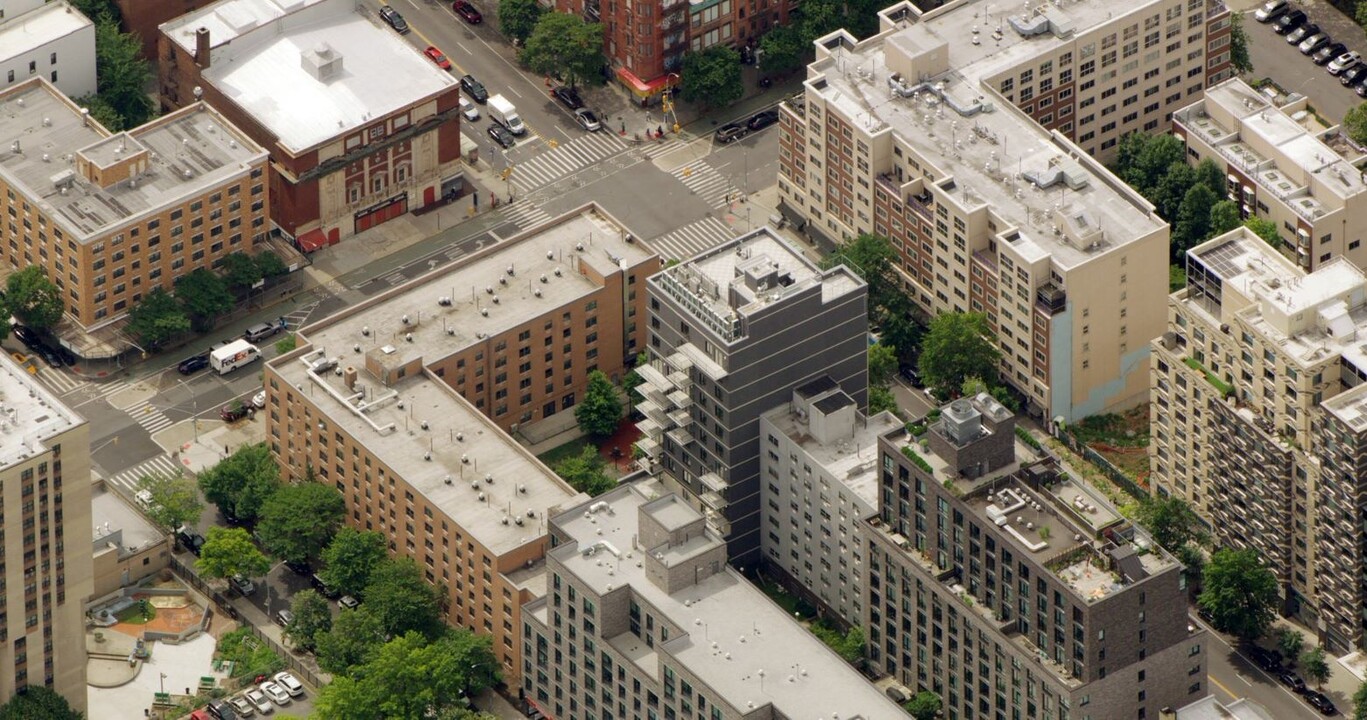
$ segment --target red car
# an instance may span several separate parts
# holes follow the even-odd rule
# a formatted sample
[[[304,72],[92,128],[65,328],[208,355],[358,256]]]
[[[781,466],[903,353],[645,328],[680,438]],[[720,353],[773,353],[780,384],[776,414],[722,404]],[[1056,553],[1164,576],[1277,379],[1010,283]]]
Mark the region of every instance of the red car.
[[[442,69],[449,71],[452,69],[451,63],[440,50],[433,46],[429,46],[424,50],[424,54]]]
[[[470,24],[480,24],[482,21],[482,15],[471,3],[466,0],[456,0],[452,5],[452,10]]]

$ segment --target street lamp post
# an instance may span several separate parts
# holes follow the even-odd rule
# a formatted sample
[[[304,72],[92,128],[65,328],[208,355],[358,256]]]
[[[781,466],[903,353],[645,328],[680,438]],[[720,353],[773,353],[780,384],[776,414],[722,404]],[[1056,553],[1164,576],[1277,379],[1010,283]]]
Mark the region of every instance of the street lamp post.
[[[190,393],[192,401],[193,414],[191,418],[194,431],[194,438],[197,443],[198,439],[198,421],[197,396],[192,387],[186,384],[184,380],[178,378],[176,381]]]

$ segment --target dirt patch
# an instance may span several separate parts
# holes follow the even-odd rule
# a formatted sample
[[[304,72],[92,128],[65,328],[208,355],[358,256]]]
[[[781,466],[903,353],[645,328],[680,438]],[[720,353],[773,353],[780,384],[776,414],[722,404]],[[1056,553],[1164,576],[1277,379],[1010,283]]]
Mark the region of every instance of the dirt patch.
[[[599,453],[620,472],[624,472],[629,469],[632,462],[632,447],[639,438],[641,434],[635,422],[626,417],[619,425],[615,432],[599,445]]]
[[[1070,427],[1069,431],[1083,443],[1101,455],[1142,487],[1147,488],[1147,481],[1150,468],[1148,452],[1150,426],[1148,403],[1120,413],[1092,416]]]

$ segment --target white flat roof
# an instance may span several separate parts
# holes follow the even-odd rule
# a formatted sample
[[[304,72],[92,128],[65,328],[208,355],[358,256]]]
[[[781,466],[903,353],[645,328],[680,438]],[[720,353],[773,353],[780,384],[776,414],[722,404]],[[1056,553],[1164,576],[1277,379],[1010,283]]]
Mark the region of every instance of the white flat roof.
[[[824,443],[810,434],[810,418],[797,416],[790,402],[772,410],[761,416],[797,445],[813,460],[849,489],[858,498],[873,508],[878,508],[878,437],[903,425],[891,412],[884,411],[868,417],[856,409],[854,436],[831,443]]]
[[[44,441],[85,421],[48,391],[44,385],[8,357],[0,358],[0,467],[6,467],[23,461],[46,450]]]
[[[0,60],[24,55],[57,39],[77,32],[93,25],[92,21],[64,0],[43,6],[26,13],[15,15],[0,22]]]

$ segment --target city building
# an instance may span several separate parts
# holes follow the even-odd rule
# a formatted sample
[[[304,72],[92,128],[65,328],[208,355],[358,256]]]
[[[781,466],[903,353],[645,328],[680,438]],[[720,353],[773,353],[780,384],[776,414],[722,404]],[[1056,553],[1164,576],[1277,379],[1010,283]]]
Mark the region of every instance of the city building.
[[[941,695],[947,720],[1017,717],[1056,720],[1111,720],[1117,718],[1158,718],[1162,709],[1182,705],[1206,695],[1205,632],[1189,620],[1181,565],[1130,523],[1097,491],[1048,460],[1037,460],[1015,439],[1015,416],[988,394],[952,401],[918,438],[901,429],[879,438],[880,489],[879,516],[863,524],[869,550],[865,611],[871,662],[907,687]]]
[[[164,108],[182,107],[203,98],[266,148],[271,158],[270,190],[273,227],[308,252],[459,192],[463,185],[460,144],[458,83],[379,20],[357,0],[221,0],[161,25],[158,41],[160,95]]]
[[[1239,698],[1230,703],[1224,703],[1214,696],[1210,695],[1174,711],[1167,709],[1160,711],[1160,720],[1273,720],[1272,716],[1261,706],[1246,698]]]
[[[0,594],[0,702],[29,685],[44,685],[60,693],[78,712],[86,712],[86,661],[84,608],[92,593],[92,530],[89,429],[84,419],[62,404],[43,384],[7,357],[0,360],[0,510],[7,512],[3,532],[3,590]]]
[[[45,78],[67,96],[80,98],[94,93],[97,89],[94,23],[66,0],[0,0],[0,86],[1,90],[35,77]]]
[[[226,119],[204,103],[195,103],[130,130],[112,134],[43,78],[35,78],[0,92],[0,133],[10,140],[0,150],[0,211],[5,214],[6,242],[0,246],[0,262],[11,270],[39,264],[63,292],[68,317],[89,331],[118,320],[152,288],[172,288],[175,279],[196,268],[217,266],[226,255],[238,251],[252,253],[266,236],[269,210],[265,182],[266,152]]]
[[[138,37],[142,44],[142,57],[155,65],[157,61],[159,26],[176,18],[183,14],[194,11],[209,4],[213,0],[112,0],[113,5],[118,9],[121,29]]]
[[[828,376],[862,408],[867,405],[867,286],[844,266],[824,271],[768,228],[760,228],[649,277],[649,365],[637,370],[643,379],[639,449],[645,454],[648,466],[698,506],[730,544],[732,561],[747,566],[761,559],[760,415],[789,401],[793,389]]]
[[[126,500],[103,484],[91,490],[93,539],[92,574],[93,581],[92,598],[96,600],[158,573],[169,565],[173,544],[170,534],[156,527]]]
[[[761,461],[764,503],[762,544],[766,569],[779,575],[788,589],[840,618],[849,627],[863,623],[863,575],[867,558],[858,529],[860,522],[876,514],[878,505],[877,438],[903,426],[901,421],[887,410],[868,417],[834,381],[824,377],[793,390],[791,401],[761,416],[760,432],[763,439]]]
[[[1367,248],[1360,247],[1367,232],[1367,185],[1357,167],[1319,137],[1319,129],[1303,126],[1292,115],[1305,116],[1309,100],[1303,97],[1281,108],[1236,77],[1207,89],[1202,98],[1173,114],[1172,132],[1186,142],[1190,163],[1211,159],[1227,172],[1227,198],[1239,204],[1243,217],[1255,216],[1274,222],[1284,246],[1282,251],[1308,272],[1341,255],[1360,266],[1367,262]],[[1354,161],[1360,154],[1349,148]]]
[[[547,554],[548,593],[524,607],[522,696],[550,718],[815,718],[849,720],[892,720],[906,715],[854,669],[727,564],[727,543],[708,529],[703,515],[676,495],[653,481],[625,485],[550,518],[553,548]]]
[[[801,101],[780,104],[780,208],[809,234],[830,244],[870,232],[890,238],[898,254],[897,270],[907,295],[926,313],[984,312],[1003,352],[1001,376],[1029,400],[1030,414],[1069,421],[1135,406],[1147,400],[1147,341],[1161,332],[1169,231],[1151,205],[1100,164],[1114,155],[1117,139],[1129,131],[1153,132],[1208,85],[1227,76],[1228,18],[1225,7],[1200,0],[1152,0],[1121,9],[1106,3],[1038,3],[1025,7],[961,0],[924,12],[906,1],[880,12],[881,33],[860,42],[841,30],[818,40]]]
[[[1367,276],[1344,257],[1335,258],[1308,272],[1249,231],[1241,227],[1193,248],[1187,254],[1188,285],[1170,296],[1168,331],[1152,342],[1151,473],[1153,492],[1184,498],[1209,523],[1220,545],[1255,548],[1283,586],[1281,612],[1299,617],[1334,653],[1364,647],[1364,619],[1356,610],[1367,598],[1358,579],[1366,568],[1356,489],[1363,474],[1356,464],[1360,386],[1367,377],[1367,355],[1360,339],[1367,328]]]

